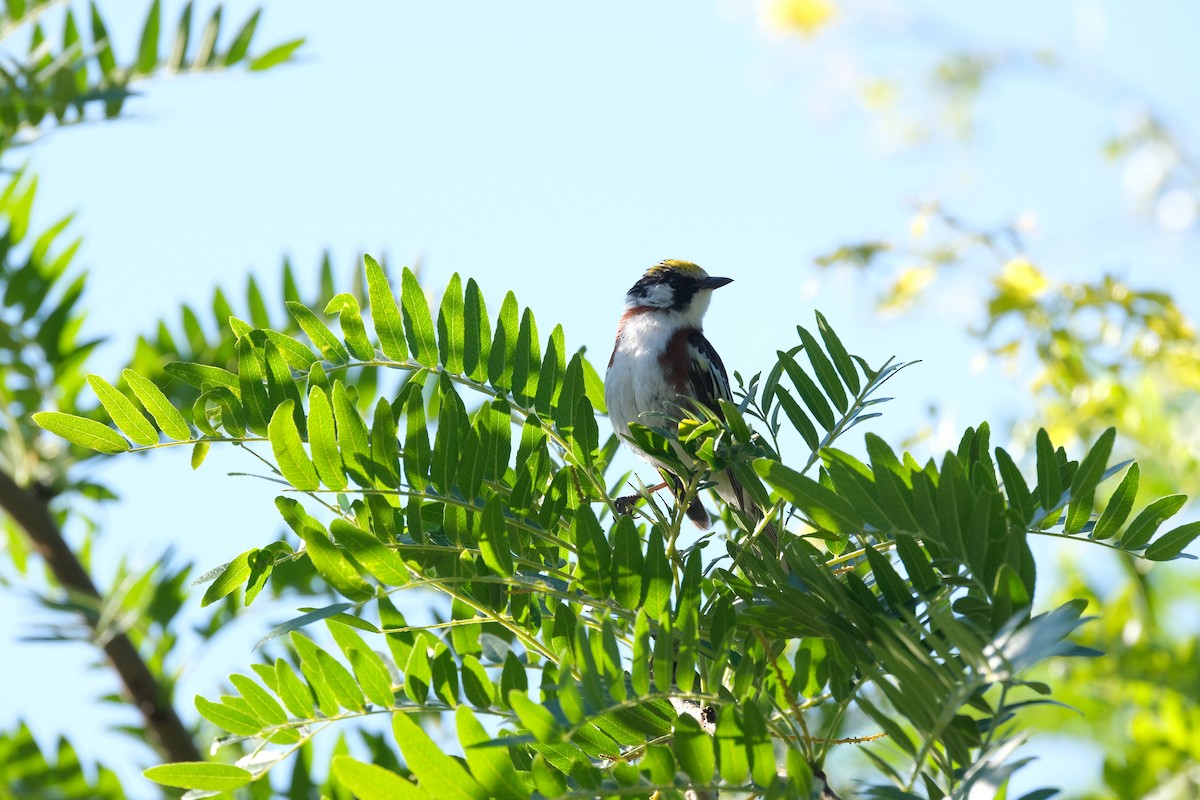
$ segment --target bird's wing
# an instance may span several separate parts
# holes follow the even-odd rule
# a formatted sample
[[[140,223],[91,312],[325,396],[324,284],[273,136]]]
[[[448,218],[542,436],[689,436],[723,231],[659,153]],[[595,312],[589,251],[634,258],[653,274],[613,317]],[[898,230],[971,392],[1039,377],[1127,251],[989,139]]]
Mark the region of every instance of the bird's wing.
[[[712,345],[699,330],[693,330],[687,338],[688,360],[688,383],[692,395],[697,402],[714,412],[720,418],[725,419],[717,401],[721,399],[732,401],[732,396],[728,376],[720,357]]]

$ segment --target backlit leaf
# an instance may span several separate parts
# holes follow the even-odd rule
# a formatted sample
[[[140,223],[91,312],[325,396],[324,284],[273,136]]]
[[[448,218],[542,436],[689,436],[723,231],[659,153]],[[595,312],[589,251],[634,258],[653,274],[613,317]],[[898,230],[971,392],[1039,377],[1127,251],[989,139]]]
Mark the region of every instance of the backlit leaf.
[[[88,374],[86,380],[96,394],[105,410],[123,433],[136,443],[145,446],[151,446],[157,444],[159,440],[158,433],[142,413],[126,396],[98,375]]]
[[[115,431],[99,422],[74,415],[61,412],[36,412],[32,417],[35,423],[45,430],[61,437],[78,446],[104,453],[115,454],[129,450],[129,443]]]

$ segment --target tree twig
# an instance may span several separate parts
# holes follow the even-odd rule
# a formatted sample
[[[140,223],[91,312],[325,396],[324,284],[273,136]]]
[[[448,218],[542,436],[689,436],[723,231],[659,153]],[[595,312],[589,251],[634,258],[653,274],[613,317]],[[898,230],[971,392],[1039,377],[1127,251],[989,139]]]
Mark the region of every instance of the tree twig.
[[[160,683],[126,633],[120,633],[108,639],[102,648],[110,663],[118,675],[132,703],[142,715],[152,743],[164,758],[173,761],[200,761],[202,757],[189,731],[177,714]],[[0,469],[0,508],[10,516],[24,532],[63,589],[98,600],[101,596],[92,578],[64,538],[50,511],[48,499],[42,493],[19,486],[9,474]]]

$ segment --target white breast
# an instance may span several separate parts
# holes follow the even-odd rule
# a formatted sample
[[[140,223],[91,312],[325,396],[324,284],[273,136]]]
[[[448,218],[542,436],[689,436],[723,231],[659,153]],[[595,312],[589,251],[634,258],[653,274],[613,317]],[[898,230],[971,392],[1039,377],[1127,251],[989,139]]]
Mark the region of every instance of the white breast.
[[[649,426],[663,426],[669,416],[677,415],[674,407],[678,402],[678,393],[666,382],[659,359],[665,351],[671,336],[680,327],[673,313],[654,312],[631,315],[625,320],[620,331],[612,361],[606,376],[606,403],[614,429],[619,435],[627,436],[629,422],[637,422]]]

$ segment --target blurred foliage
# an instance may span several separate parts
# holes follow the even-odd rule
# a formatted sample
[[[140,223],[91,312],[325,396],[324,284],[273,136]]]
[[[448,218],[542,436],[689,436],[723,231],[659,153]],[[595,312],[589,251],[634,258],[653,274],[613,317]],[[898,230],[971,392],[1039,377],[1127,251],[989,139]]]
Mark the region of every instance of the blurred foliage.
[[[115,495],[80,468],[95,452],[46,435],[30,421],[35,413],[55,408],[90,418],[104,412],[89,399],[80,400],[87,363],[103,340],[85,335],[84,273],[76,261],[80,243],[69,214],[37,231],[33,225],[37,180],[26,168],[9,169],[0,196],[0,484],[3,490],[0,586],[21,588],[52,615],[22,631],[29,640],[90,642],[97,647],[97,666],[115,669],[125,683],[107,701],[134,704],[148,724],[121,729],[136,738],[163,747],[166,739],[149,729],[173,714],[170,703],[180,659],[176,649],[189,565],[172,565],[169,551],[159,564],[135,573],[123,561],[105,582],[93,577],[91,553],[100,529],[92,516],[99,503],[115,500]],[[242,66],[253,72],[287,62],[303,41],[297,39],[257,53],[255,35],[261,12],[255,10],[233,31],[224,26],[219,5],[206,20],[193,21],[193,3],[184,4],[176,21],[164,21],[159,0],[150,3],[140,26],[135,53],[124,59],[113,47],[100,5],[39,0],[8,0],[0,8],[0,157],[11,157],[14,148],[31,143],[50,128],[121,117],[138,81],[156,74],[218,71]],[[42,756],[29,728],[0,735],[0,797],[125,797],[113,773],[108,768],[82,769],[72,745],[60,740],[56,762]],[[214,636],[229,619],[230,605],[216,610],[201,636]],[[47,568],[42,574],[30,570],[32,553],[40,553]],[[186,744],[184,731],[172,741]]]
[[[927,313],[950,297],[976,297],[976,321],[969,332],[1007,371],[1026,380],[1034,405],[1012,428],[1012,440],[1020,441],[1042,426],[1068,441],[1084,441],[1110,425],[1120,429],[1117,451],[1143,460],[1142,492],[1200,490],[1200,348],[1194,318],[1168,291],[1144,288],[1132,280],[1097,270],[1098,277],[1059,277],[1066,266],[1038,253],[1036,209],[995,226],[963,219],[935,200],[920,202],[907,234],[868,230],[861,241],[834,244],[817,266],[860,270],[879,290],[877,308],[892,315]],[[1148,98],[1156,94],[1071,57],[1069,45],[1057,53],[1017,46],[959,27],[947,18],[911,9],[875,14],[864,4],[843,0],[837,10],[845,25],[824,32],[841,58],[854,58],[864,108],[893,147],[901,150],[933,142],[947,133],[968,146],[959,152],[970,158],[975,117],[997,93],[988,91],[1014,75],[1114,106],[1110,135],[1093,143],[1097,153],[1114,164],[1130,210],[1168,235],[1194,230],[1200,205],[1200,174],[1186,130],[1188,109],[1158,109]],[[1079,719],[1037,713],[1037,726],[1096,743],[1105,752],[1102,794],[1072,786],[1070,796],[1184,798],[1200,797],[1200,755],[1195,750],[1200,699],[1194,671],[1200,639],[1183,610],[1200,602],[1200,589],[1191,572],[1174,569],[1146,572],[1127,559],[1077,561],[1064,553],[1051,603],[1082,596],[1106,613],[1102,622],[1084,627],[1081,641],[1116,656],[1059,663],[1048,674],[1066,686],[1059,698],[1085,712]],[[1107,6],[1096,4],[1072,9],[1084,35]],[[872,48],[870,34],[882,31],[909,50]],[[1074,260],[1110,258],[1082,240],[1076,243]],[[1055,120],[1041,108],[1029,113],[1051,127]],[[810,36],[804,46],[814,53],[821,40]],[[1131,237],[1154,235],[1144,229],[1131,229]]]

